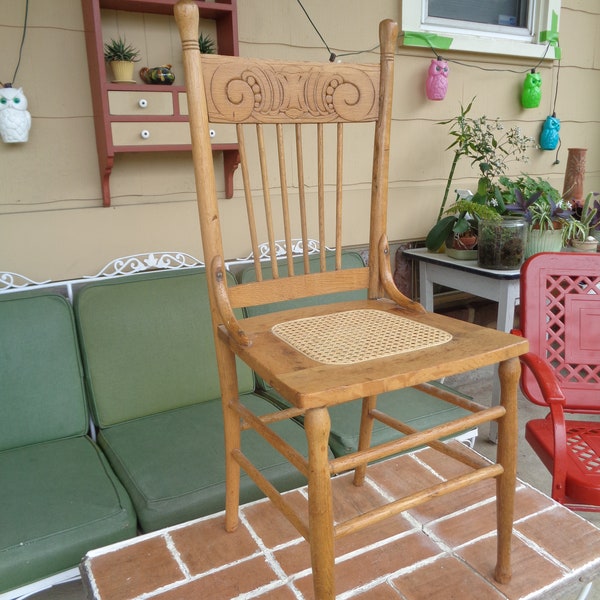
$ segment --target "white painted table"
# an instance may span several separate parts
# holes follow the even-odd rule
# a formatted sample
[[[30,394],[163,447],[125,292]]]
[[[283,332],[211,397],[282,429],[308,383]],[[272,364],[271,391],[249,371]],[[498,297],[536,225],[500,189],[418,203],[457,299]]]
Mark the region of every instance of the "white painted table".
[[[498,302],[498,317],[497,328],[508,333],[513,327],[515,306],[519,298],[520,270],[497,270],[478,268],[476,260],[470,261],[458,260],[441,253],[433,253],[424,248],[415,249],[405,250],[403,254],[419,261],[420,289],[420,301],[428,311],[433,311],[434,307],[433,285],[437,284]]]
[[[520,270],[492,270],[478,267],[476,260],[470,261],[458,260],[441,253],[433,253],[424,248],[404,250],[403,254],[418,261],[419,265],[420,293],[420,301],[428,311],[434,311],[434,298],[433,289],[436,284],[468,293],[497,302],[498,306],[497,328],[508,333],[513,328],[515,307],[520,295]],[[499,381],[495,376],[492,393],[492,404],[498,404],[500,396]],[[495,423],[491,423],[490,437],[491,441],[497,441],[497,433]]]

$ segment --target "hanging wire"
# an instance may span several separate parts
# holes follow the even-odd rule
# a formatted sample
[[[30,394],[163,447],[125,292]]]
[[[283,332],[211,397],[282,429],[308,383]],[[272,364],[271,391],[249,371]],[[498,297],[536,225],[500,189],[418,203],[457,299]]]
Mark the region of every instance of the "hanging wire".
[[[336,58],[336,54],[332,52],[330,48],[314,23],[300,0],[296,0],[302,9],[306,16],[309,21],[321,40],[328,51],[330,55],[329,60],[330,62],[334,62]]]
[[[24,44],[27,30],[27,26],[29,5],[29,0],[26,0],[25,5],[25,13],[23,31],[19,50],[17,63],[12,79],[10,86],[16,81],[17,74],[20,66]]]

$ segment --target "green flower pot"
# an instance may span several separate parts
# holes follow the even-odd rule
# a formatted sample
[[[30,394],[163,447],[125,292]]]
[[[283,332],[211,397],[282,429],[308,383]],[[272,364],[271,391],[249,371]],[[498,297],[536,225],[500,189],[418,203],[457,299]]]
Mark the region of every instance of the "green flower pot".
[[[561,229],[554,229],[541,231],[537,229],[533,229],[528,232],[525,258],[528,258],[533,255],[542,252],[560,252],[563,246],[562,233]]]

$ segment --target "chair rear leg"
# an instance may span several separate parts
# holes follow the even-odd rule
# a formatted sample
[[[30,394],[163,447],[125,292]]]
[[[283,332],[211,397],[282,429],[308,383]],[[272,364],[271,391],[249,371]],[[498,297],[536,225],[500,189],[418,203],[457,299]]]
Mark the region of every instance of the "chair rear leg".
[[[374,421],[370,411],[376,408],[377,396],[369,396],[362,399],[362,410],[359,435],[358,451],[362,451],[368,449],[371,445],[372,433]],[[362,486],[366,475],[367,463],[358,466],[355,470],[353,482],[355,486]]]
[[[518,427],[517,408],[517,389],[520,372],[519,358],[513,358],[500,363],[498,371],[501,388],[501,404],[506,408],[506,414],[500,419],[498,427],[498,439],[497,462],[501,464],[504,470],[497,480],[497,562],[494,577],[500,583],[508,583],[511,578],[511,549],[514,512],[514,501],[516,484]]]
[[[334,544],[333,509],[332,492],[329,465],[328,445],[330,429],[330,419],[328,410],[324,408],[317,408],[306,411],[304,422],[308,445],[308,456],[309,540],[315,597],[321,600],[334,600],[335,594],[334,565],[335,561]]]

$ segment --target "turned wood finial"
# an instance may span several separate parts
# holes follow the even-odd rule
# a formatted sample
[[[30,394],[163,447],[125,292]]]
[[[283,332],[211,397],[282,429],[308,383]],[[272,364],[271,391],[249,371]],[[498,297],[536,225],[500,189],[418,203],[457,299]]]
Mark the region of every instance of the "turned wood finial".
[[[193,0],[180,0],[175,4],[174,11],[175,19],[179,30],[183,48],[185,50],[198,48],[199,12],[198,7]]]

